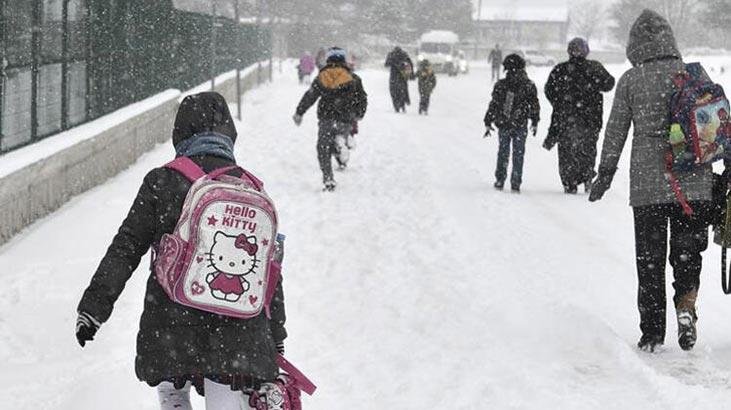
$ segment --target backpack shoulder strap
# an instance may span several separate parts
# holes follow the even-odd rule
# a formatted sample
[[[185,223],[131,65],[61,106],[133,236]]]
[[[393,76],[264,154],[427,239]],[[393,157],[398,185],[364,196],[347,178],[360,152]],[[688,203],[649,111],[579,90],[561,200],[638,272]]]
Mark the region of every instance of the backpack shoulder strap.
[[[170,162],[164,165],[164,168],[172,169],[178,172],[187,178],[190,182],[194,182],[202,177],[206,175],[202,168],[189,158],[184,156],[181,156]]]

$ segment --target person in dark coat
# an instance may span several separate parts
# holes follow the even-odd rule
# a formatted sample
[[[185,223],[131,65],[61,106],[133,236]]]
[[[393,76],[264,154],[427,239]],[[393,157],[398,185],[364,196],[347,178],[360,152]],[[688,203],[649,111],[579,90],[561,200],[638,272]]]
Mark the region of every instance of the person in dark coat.
[[[501,49],[499,44],[496,44],[495,49],[491,50],[488,56],[488,63],[490,63],[492,68],[492,81],[500,80],[501,75],[500,71],[503,60],[503,53]]]
[[[485,136],[489,136],[493,130],[493,124],[498,126],[499,146],[497,164],[495,175],[496,181],[494,185],[496,189],[502,190],[507,176],[507,169],[512,143],[513,155],[513,165],[511,177],[511,187],[513,192],[519,193],[522,182],[522,175],[526,141],[528,130],[528,120],[531,121],[531,132],[535,137],[540,115],[540,108],[535,84],[529,79],[525,70],[525,60],[517,54],[511,54],[506,57],[503,65],[506,72],[506,78],[498,81],[494,87],[490,104],[484,120],[487,130]]]
[[[598,175],[591,190],[590,201],[599,201],[610,187],[626,142],[630,126],[634,129],[630,166],[630,204],[633,208],[635,231],[636,263],[638,278],[638,306],[642,336],[637,344],[640,349],[651,352],[664,343],[666,328],[666,289],[665,282],[668,235],[670,244],[669,260],[674,274],[674,302],[678,327],[678,343],[683,350],[691,350],[697,341],[696,324],[697,319],[696,304],[702,267],[702,253],[708,246],[708,224],[703,215],[712,205],[714,180],[711,164],[676,174],[681,189],[695,211],[693,217],[685,214],[666,178],[665,158],[668,151],[669,101],[675,89],[672,79],[676,74],[686,69],[670,25],[665,18],[650,10],[645,10],[632,26],[627,47],[627,56],[633,66],[618,81],[613,107],[606,129]]]
[[[437,79],[431,64],[428,60],[424,60],[419,63],[419,68],[416,74],[418,81],[418,86],[420,98],[419,114],[423,114],[428,115],[428,112],[430,104],[430,97],[437,83]]]
[[[410,105],[410,99],[408,86],[408,82],[414,75],[413,65],[412,61],[407,53],[399,47],[395,47],[388,55],[385,64],[385,66],[390,68],[390,92],[394,108],[396,112],[406,112],[406,105]]]
[[[588,43],[580,38],[575,38],[568,45],[569,61],[557,65],[552,71],[545,86],[545,93],[554,110],[548,136],[543,147],[549,150],[558,143],[559,172],[565,193],[576,194],[578,185],[585,184],[585,190],[589,192],[592,181],[596,174],[595,169],[598,139],[603,123],[603,92],[609,92],[614,86],[615,80],[598,61],[588,60],[589,48]]]
[[[319,130],[317,148],[319,164],[323,175],[323,181],[326,191],[334,191],[336,184],[334,178],[332,166],[332,157],[334,155],[343,169],[347,163],[348,149],[346,143],[354,128],[354,124],[363,119],[367,108],[367,95],[363,87],[360,77],[353,73],[346,61],[346,53],[343,49],[335,47],[328,50],[327,64],[320,72],[300,101],[293,117],[295,124],[299,126],[306,111],[319,100],[318,109]]]
[[[169,393],[179,393],[193,384],[201,391],[205,385],[207,400],[226,400],[226,391],[238,400],[241,392],[236,395],[232,391],[275,379],[279,372],[276,360],[277,352],[282,352],[286,336],[283,291],[280,282],[271,306],[271,320],[265,314],[246,320],[224,316],[184,306],[171,300],[156,279],[154,273],[149,273],[143,311],[139,327],[135,368],[137,377],[152,386],[160,386],[161,401]],[[99,327],[109,319],[116,301],[144,255],[159,243],[163,235],[174,231],[191,184],[186,177],[171,169],[163,167],[153,169],[146,175],[129,211],[79,302],[76,335],[81,347],[93,338]],[[237,133],[226,102],[219,93],[206,92],[186,97],[180,105],[175,121],[172,140],[177,156],[188,156],[206,172],[237,164],[232,151]],[[241,171],[230,171],[234,176]]]

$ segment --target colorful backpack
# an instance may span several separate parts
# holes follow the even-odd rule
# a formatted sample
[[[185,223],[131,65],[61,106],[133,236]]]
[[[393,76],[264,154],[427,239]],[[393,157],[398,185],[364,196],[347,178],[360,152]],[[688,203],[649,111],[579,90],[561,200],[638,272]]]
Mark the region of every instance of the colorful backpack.
[[[262,182],[246,171],[235,166],[223,168],[207,174],[188,157],[180,157],[164,166],[179,172],[191,181],[192,185],[186,197],[179,220],[173,233],[164,235],[159,245],[153,252],[153,267],[157,280],[172,300],[183,305],[213,313],[245,319],[256,317],[263,311],[270,317],[269,306],[280,278],[281,265],[273,259],[277,233],[277,215],[274,205],[263,189]],[[241,170],[241,178],[225,175],[235,169]]]
[[[294,366],[281,355],[279,355],[276,362],[285,373],[280,374],[276,381],[262,384],[261,388],[255,391],[250,392],[248,404],[250,410],[301,410],[302,406],[300,397],[302,390],[309,395],[315,394],[316,386]]]
[[[670,114],[669,149],[666,158],[667,173],[673,190],[686,214],[691,215],[693,211],[682,192],[674,172],[681,171],[688,172],[698,167],[724,159],[731,159],[731,123],[729,102],[721,86],[708,80],[704,70],[699,63],[686,64],[686,70],[677,74],[673,80],[677,88],[670,101]]]

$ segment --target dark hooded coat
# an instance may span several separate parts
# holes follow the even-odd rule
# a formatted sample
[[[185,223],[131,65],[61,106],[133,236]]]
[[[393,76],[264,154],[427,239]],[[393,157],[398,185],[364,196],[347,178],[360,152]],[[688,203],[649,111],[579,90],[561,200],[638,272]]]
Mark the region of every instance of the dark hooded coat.
[[[272,380],[278,375],[278,368],[275,362],[276,344],[286,339],[283,293],[280,283],[272,308],[272,320],[262,314],[246,321],[193,309],[173,302],[150,272],[147,282],[147,287],[137,340],[136,373],[139,379],[153,385],[163,381],[173,381],[179,385],[187,380],[201,381],[201,377],[210,377],[226,383]],[[146,175],[128,214],[102,260],[79,304],[78,311],[88,312],[102,323],[109,319],[114,305],[128,280],[150,248],[159,242],[163,234],[172,233],[179,218],[183,203],[191,184],[185,177],[168,168],[155,168]],[[218,93],[203,93],[187,97],[180,106],[173,131],[173,141],[175,145],[202,132],[213,131],[236,140],[236,131],[225,100]],[[234,164],[229,160],[213,156],[200,156],[191,158],[206,172]]]
[[[385,62],[385,66],[390,68],[390,79],[389,86],[394,108],[402,108],[406,105],[410,105],[410,98],[408,86],[408,82],[413,76],[413,63],[408,54],[402,49],[397,47],[389,53]]]
[[[601,156],[600,171],[616,169],[628,136],[630,125],[635,130],[632,142],[630,169],[630,204],[634,207],[670,203],[676,203],[676,198],[666,178],[665,158],[669,126],[669,100],[675,89],[672,78],[685,68],[670,25],[663,17],[652,11],[646,9],[632,26],[626,53],[633,67],[624,73],[618,82],[612,111],[607,125]],[[688,172],[676,172],[682,191],[689,201],[704,201],[712,199],[713,176],[711,166],[707,165]]]
[[[545,93],[553,108],[553,113],[547,144],[551,146],[555,144],[566,131],[568,118],[577,118],[582,121],[594,137],[598,136],[603,124],[603,92],[611,91],[616,81],[599,62],[579,57],[571,57],[569,61],[557,65],[550,74],[545,86]],[[596,145],[596,139],[592,142]]]

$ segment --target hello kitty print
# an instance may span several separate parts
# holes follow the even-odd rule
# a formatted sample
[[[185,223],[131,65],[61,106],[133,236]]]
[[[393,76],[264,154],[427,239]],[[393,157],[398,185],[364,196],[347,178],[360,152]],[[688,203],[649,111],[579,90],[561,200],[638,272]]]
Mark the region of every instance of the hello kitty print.
[[[155,270],[158,281],[173,300],[182,304],[215,313],[242,318],[251,318],[264,311],[268,314],[268,307],[279,279],[279,264],[272,259],[277,231],[277,215],[272,202],[260,187],[256,189],[241,179],[223,175],[219,178],[215,176],[204,176],[196,180],[186,198],[179,222],[173,234],[163,236],[155,262]]]

